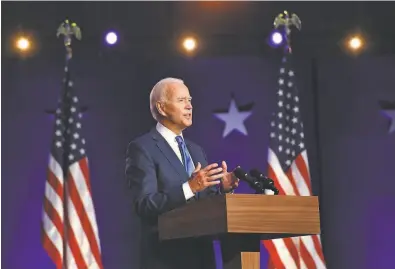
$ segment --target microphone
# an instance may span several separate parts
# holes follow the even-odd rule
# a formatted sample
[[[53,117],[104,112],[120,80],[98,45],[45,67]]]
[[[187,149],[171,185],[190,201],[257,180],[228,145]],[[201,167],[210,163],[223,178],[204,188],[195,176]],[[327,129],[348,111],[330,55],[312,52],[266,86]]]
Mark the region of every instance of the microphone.
[[[268,183],[274,185],[274,181],[271,179],[267,177],[262,173],[258,170],[256,169],[252,169],[251,168],[250,173],[251,176],[264,181],[268,181]]]
[[[275,195],[277,195],[279,194],[279,190],[276,188],[273,180],[267,177],[257,169],[254,169],[250,170],[250,175],[262,181],[263,187],[264,189],[268,189],[273,191]]]
[[[250,187],[254,189],[257,193],[263,194],[265,189],[263,186],[262,182],[255,178],[250,176],[239,166],[233,172],[237,178],[238,178],[248,183]]]

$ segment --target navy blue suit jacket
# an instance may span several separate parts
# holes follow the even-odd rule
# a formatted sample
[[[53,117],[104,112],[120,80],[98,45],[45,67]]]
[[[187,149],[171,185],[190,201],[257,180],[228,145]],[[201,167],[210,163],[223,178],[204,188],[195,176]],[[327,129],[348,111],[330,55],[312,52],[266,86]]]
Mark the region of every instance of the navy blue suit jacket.
[[[212,247],[205,242],[199,242],[195,239],[187,241],[181,240],[160,242],[158,238],[158,216],[163,213],[186,204],[182,186],[189,178],[184,166],[168,143],[154,127],[149,133],[143,135],[129,143],[126,158],[126,175],[132,196],[135,215],[141,220],[140,256],[141,268],[153,269],[160,268],[193,268],[195,263],[197,269],[202,268],[202,264],[196,265],[206,258],[211,264]],[[203,168],[208,165],[206,155],[201,147],[187,139],[184,139],[195,166],[199,161]],[[199,199],[203,199],[208,196],[219,194],[217,187],[213,186],[199,193]],[[193,202],[198,199],[194,197],[189,202]],[[211,265],[203,265],[207,268],[211,268]]]

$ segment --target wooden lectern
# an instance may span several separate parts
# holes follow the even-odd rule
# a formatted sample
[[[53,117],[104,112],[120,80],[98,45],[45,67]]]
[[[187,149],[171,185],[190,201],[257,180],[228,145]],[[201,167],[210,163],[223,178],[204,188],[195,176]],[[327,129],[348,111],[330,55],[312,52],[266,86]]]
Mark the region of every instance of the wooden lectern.
[[[319,205],[317,196],[295,196],[247,194],[225,194],[203,199],[197,202],[187,204],[180,208],[175,209],[164,214],[159,217],[159,240],[167,240],[185,238],[207,237],[221,241],[223,264],[223,269],[260,269],[260,240],[317,234],[320,233]]]

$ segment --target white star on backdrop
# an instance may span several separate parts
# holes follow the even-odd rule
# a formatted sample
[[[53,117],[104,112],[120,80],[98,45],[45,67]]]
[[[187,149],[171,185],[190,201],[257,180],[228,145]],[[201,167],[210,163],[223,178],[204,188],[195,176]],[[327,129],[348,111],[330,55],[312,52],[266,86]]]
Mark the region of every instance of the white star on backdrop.
[[[225,127],[223,133],[223,138],[224,138],[234,130],[236,130],[243,134],[247,136],[248,135],[247,130],[244,124],[244,121],[253,113],[250,111],[239,111],[239,110],[234,99],[232,97],[230,104],[228,112],[218,113],[213,114],[219,119],[225,122]]]

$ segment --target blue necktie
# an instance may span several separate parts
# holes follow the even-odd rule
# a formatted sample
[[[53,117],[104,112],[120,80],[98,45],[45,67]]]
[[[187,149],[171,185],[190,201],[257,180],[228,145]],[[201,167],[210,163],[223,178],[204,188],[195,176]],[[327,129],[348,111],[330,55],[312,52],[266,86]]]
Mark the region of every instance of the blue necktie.
[[[191,176],[195,168],[188,150],[186,146],[182,137],[180,136],[176,136],[176,140],[179,146],[184,166],[188,175]]]

